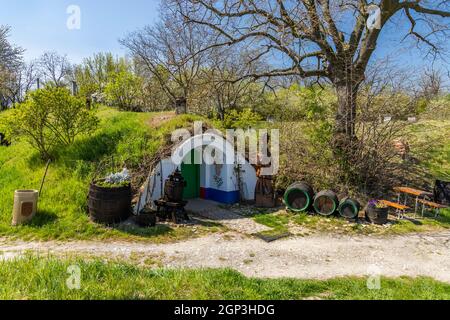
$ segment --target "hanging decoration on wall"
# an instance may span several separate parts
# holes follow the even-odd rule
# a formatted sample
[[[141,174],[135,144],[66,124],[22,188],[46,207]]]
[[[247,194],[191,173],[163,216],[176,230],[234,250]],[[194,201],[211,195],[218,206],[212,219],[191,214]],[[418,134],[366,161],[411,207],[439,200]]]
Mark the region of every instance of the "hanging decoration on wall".
[[[223,165],[221,164],[215,164],[215,174],[213,177],[214,182],[216,187],[220,187],[222,186],[224,182],[222,177],[222,173]]]

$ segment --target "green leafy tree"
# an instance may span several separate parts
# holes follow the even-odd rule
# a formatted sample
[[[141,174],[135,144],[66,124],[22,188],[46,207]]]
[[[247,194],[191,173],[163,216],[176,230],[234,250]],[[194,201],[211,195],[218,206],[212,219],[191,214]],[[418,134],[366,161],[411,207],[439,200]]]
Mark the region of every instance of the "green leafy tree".
[[[120,109],[128,111],[141,111],[141,102],[143,82],[141,78],[128,71],[121,71],[115,75],[107,85],[105,89],[105,93],[107,97],[109,104],[118,106]]]
[[[98,53],[90,57],[84,59],[82,63],[74,67],[74,71],[73,78],[79,86],[79,95],[85,97],[89,97],[96,93],[102,93],[108,83],[117,73],[128,70],[132,67],[129,62],[124,58],[114,58],[111,53]]]
[[[7,136],[23,136],[30,142],[33,147],[37,149],[43,159],[48,159],[52,157],[52,152],[59,146],[72,144],[77,136],[90,132],[95,129],[98,123],[98,119],[87,109],[83,100],[72,96],[68,90],[63,88],[50,87],[45,89],[35,91],[29,94],[25,102],[17,106],[3,121],[3,127],[8,129]]]
[[[258,124],[258,122],[262,120],[262,117],[248,108],[246,108],[241,111],[234,109],[227,111],[224,118],[223,125],[226,128],[237,129],[239,128],[246,129],[254,127]]]

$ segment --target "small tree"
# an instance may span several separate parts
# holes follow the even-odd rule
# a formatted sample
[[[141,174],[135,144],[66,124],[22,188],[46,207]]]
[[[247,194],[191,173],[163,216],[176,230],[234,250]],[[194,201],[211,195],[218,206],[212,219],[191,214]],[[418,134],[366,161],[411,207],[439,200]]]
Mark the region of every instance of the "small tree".
[[[33,147],[37,149],[43,159],[48,159],[52,157],[52,151],[59,146],[72,144],[77,136],[91,131],[95,129],[98,123],[98,119],[90,112],[86,108],[84,101],[71,95],[67,89],[53,87],[35,91],[29,94],[25,102],[19,105],[4,121],[8,130],[7,134],[11,136],[23,136],[30,142]]]
[[[260,115],[254,112],[251,109],[247,108],[240,112],[234,109],[228,110],[225,114],[224,119],[222,122],[224,127],[228,129],[240,129],[238,128],[247,129],[256,126],[262,119]]]
[[[129,70],[129,62],[122,58],[114,58],[111,53],[98,53],[90,57],[84,59],[82,63],[74,66],[72,70],[71,80],[73,80],[77,83],[79,90],[78,92],[80,96],[88,98],[97,93],[103,93],[106,86],[116,74],[124,70]]]
[[[107,97],[109,103],[113,105],[117,105],[120,109],[128,111],[140,111],[140,101],[139,101],[142,96],[142,91],[143,83],[141,78],[128,71],[122,71],[114,76],[112,80],[108,83],[105,89],[105,93]]]

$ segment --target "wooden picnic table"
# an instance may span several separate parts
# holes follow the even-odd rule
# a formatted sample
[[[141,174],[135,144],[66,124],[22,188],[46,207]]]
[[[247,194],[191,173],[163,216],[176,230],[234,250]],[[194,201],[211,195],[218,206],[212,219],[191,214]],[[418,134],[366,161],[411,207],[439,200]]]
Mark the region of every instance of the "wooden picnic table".
[[[395,191],[398,193],[403,193],[413,195],[417,197],[424,196],[432,196],[432,193],[425,191],[408,187],[395,187],[394,190]]]
[[[429,192],[418,189],[407,187],[396,187],[395,186],[394,191],[398,193],[398,202],[400,205],[401,197],[402,192],[405,196],[404,203],[405,206],[407,203],[407,199],[408,195],[411,195],[415,197],[415,215],[417,212],[418,204],[419,200],[422,196],[424,198],[427,196],[432,198],[433,194]]]

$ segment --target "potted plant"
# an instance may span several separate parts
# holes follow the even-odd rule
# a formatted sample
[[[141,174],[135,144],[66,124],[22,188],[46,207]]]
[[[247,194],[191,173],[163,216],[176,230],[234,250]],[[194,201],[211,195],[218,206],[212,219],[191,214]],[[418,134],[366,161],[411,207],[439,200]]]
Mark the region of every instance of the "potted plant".
[[[368,204],[366,210],[366,220],[372,223],[380,225],[386,224],[388,221],[388,207],[383,201],[375,200],[371,200]]]
[[[89,213],[92,220],[100,223],[111,224],[120,222],[127,219],[130,215],[131,211],[132,194],[131,187],[131,179],[128,170],[125,169],[121,172],[111,174],[104,178],[105,179],[96,180],[91,183],[88,200]]]

